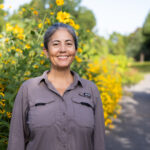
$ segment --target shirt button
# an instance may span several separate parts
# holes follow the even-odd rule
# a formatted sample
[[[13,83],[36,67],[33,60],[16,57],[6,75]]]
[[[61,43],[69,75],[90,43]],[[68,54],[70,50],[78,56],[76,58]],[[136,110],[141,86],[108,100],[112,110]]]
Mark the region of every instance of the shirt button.
[[[65,114],[67,113],[63,112],[63,116],[67,115]]]

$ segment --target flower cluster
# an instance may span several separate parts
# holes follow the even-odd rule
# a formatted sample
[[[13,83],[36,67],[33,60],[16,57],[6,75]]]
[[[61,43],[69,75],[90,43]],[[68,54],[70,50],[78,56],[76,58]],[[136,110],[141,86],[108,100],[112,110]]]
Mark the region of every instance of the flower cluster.
[[[105,122],[105,126],[111,128],[113,127],[112,120],[116,118],[120,111],[120,106],[118,103],[122,96],[122,92],[121,79],[120,75],[117,71],[114,63],[107,58],[103,58],[100,62],[97,62],[88,64],[88,73],[87,78],[95,82],[99,90],[103,105]]]
[[[58,6],[62,6],[64,4],[64,0],[56,0],[57,7]]]
[[[60,11],[57,13],[57,17],[56,18],[59,22],[71,25],[73,27],[77,30],[79,30],[80,26],[77,24],[75,22],[72,18],[71,20],[71,15],[69,13]]]
[[[10,33],[12,33],[16,36],[15,37],[21,40],[23,40],[25,36],[24,36],[23,32],[24,34],[24,29],[19,27],[18,25],[13,26],[9,23],[7,23],[6,26],[6,31]],[[8,41],[7,40],[7,42],[8,42]]]

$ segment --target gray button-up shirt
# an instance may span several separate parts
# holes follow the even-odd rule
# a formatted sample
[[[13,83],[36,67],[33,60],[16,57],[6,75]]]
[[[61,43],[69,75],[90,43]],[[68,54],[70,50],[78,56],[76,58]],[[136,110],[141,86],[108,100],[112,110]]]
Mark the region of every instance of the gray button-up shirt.
[[[24,82],[21,86],[16,97],[13,109],[9,135],[8,150],[105,150],[104,139],[104,121],[102,105],[99,92],[95,84],[91,81],[80,78],[77,72],[71,71],[74,77],[74,82],[68,87],[63,96],[61,96],[51,83],[48,81],[47,70],[41,76],[30,79]]]

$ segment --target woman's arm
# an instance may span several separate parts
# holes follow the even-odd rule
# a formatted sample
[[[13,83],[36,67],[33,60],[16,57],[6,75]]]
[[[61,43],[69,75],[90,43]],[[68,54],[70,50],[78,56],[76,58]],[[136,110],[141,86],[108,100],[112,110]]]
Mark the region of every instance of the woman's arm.
[[[25,150],[25,129],[26,131],[25,126],[25,113],[26,107],[27,105],[25,100],[26,98],[24,89],[23,85],[22,85],[19,90],[16,97],[13,108],[12,116],[10,126],[9,135],[8,146],[7,150]]]
[[[104,118],[103,111],[102,102],[100,96],[100,94],[96,86],[95,87],[95,88],[93,92],[94,92],[95,102],[95,120],[94,135],[94,150],[105,150],[105,140],[104,142],[105,135],[105,131]]]

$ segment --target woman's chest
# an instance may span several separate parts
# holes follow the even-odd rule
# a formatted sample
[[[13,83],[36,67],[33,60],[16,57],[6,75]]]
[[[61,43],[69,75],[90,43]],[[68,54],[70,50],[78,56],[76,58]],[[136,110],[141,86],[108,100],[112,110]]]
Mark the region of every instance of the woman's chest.
[[[79,127],[87,127],[94,128],[94,106],[92,98],[90,93],[88,92],[79,91],[75,93],[70,91],[71,92],[65,93],[63,97],[59,96],[60,95],[52,94],[46,97],[42,96],[32,97],[32,99],[29,99],[29,109],[28,114],[27,112],[28,118],[27,123],[31,129],[38,127],[47,127],[54,126],[58,124],[61,126],[61,124],[67,124],[67,125],[71,124],[75,124]]]

